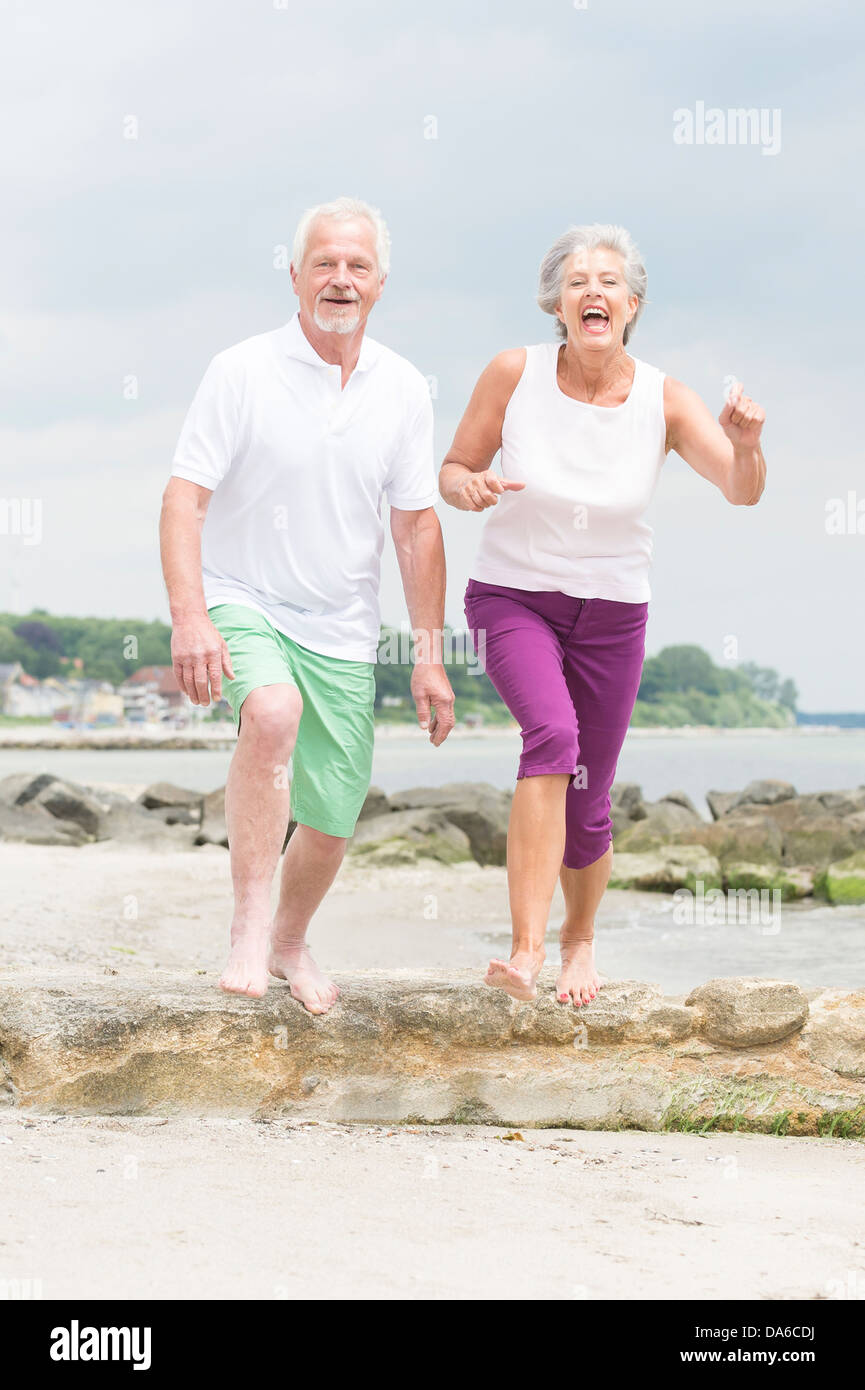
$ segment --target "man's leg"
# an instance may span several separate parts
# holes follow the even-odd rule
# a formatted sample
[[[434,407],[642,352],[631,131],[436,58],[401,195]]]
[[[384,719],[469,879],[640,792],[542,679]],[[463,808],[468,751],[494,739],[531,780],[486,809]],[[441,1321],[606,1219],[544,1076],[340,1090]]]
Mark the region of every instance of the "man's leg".
[[[279,905],[273,919],[268,966],[270,973],[289,982],[292,994],[312,1013],[325,1013],[335,1002],[339,994],[339,988],[322,973],[314,960],[306,943],[306,932],[312,918],[335,878],[345,853],[347,839],[328,835],[305,825],[297,824],[283,857]]]
[[[332,658],[302,647],[286,638],[283,642],[302,694],[304,714],[293,758],[292,811],[297,824],[284,854],[279,904],[274,915],[268,964],[271,973],[289,981],[291,992],[311,1013],[324,1013],[335,1003],[340,990],[318,967],[305,941],[308,926],[337,874],[369,787],[373,754],[375,681],[373,663]]]
[[[289,684],[273,684],[253,689],[243,701],[238,739],[226,783],[225,803],[235,907],[231,928],[231,955],[219,983],[225,991],[261,997],[266,993],[268,944],[271,922],[271,894],[273,877],[290,819],[290,792],[285,769],[295,744],[302,711],[302,699],[297,686]]]

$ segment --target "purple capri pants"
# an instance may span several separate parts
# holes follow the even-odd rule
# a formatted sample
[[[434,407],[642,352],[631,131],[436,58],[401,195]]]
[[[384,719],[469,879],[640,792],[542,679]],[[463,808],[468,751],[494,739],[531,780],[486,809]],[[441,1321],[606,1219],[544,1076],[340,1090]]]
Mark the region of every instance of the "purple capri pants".
[[[517,778],[542,774],[573,774],[566,790],[566,836],[563,865],[578,870],[601,859],[611,843],[610,790],[640,683],[644,653],[648,604],[572,597],[558,591],[531,591],[468,579],[464,609],[474,649],[488,677],[521,728],[522,748]]]

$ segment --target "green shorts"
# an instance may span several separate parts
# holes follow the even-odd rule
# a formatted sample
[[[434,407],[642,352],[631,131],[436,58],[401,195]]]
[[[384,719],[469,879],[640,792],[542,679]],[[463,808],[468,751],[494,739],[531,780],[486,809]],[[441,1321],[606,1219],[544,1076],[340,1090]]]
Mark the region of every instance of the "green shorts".
[[[222,689],[240,729],[242,704],[251,691],[263,686],[285,683],[297,686],[304,704],[291,763],[291,813],[293,820],[332,836],[351,838],[369,787],[373,758],[375,680],[373,663],[335,658],[304,648],[276,629],[262,613],[241,604],[227,603],[210,606],[208,614],[227,644],[236,679],[222,678]]]

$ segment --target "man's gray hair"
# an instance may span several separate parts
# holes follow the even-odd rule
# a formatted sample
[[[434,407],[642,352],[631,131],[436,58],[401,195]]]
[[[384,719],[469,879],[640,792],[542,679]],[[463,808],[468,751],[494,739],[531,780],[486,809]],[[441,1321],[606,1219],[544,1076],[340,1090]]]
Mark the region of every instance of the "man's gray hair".
[[[540,266],[537,302],[544,312],[553,316],[560,305],[566,262],[570,256],[580,251],[606,247],[618,253],[623,260],[624,274],[629,296],[636,295],[638,302],[634,316],[624,330],[623,343],[627,344],[646,302],[647,274],[639,251],[624,227],[610,224],[592,224],[572,227],[557,239],[545,256]],[[556,332],[563,340],[567,338],[567,330],[564,324],[556,317]]]
[[[295,268],[299,269],[305,254],[310,231],[314,223],[321,218],[340,220],[368,219],[374,230],[379,277],[383,278],[389,271],[391,241],[387,227],[379,210],[360,200],[348,197],[340,197],[330,202],[317,205],[305,211],[298,225],[294,238],[292,260]]]

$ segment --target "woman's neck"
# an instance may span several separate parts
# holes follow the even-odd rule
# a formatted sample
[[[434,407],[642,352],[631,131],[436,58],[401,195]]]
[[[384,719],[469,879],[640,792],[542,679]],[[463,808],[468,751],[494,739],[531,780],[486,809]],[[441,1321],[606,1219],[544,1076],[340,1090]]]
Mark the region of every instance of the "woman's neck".
[[[609,353],[592,353],[581,356],[568,340],[559,351],[558,372],[560,381],[578,398],[583,398],[590,403],[597,396],[615,395],[624,386],[629,388],[633,378],[633,360],[626,352],[622,344],[610,349]]]

